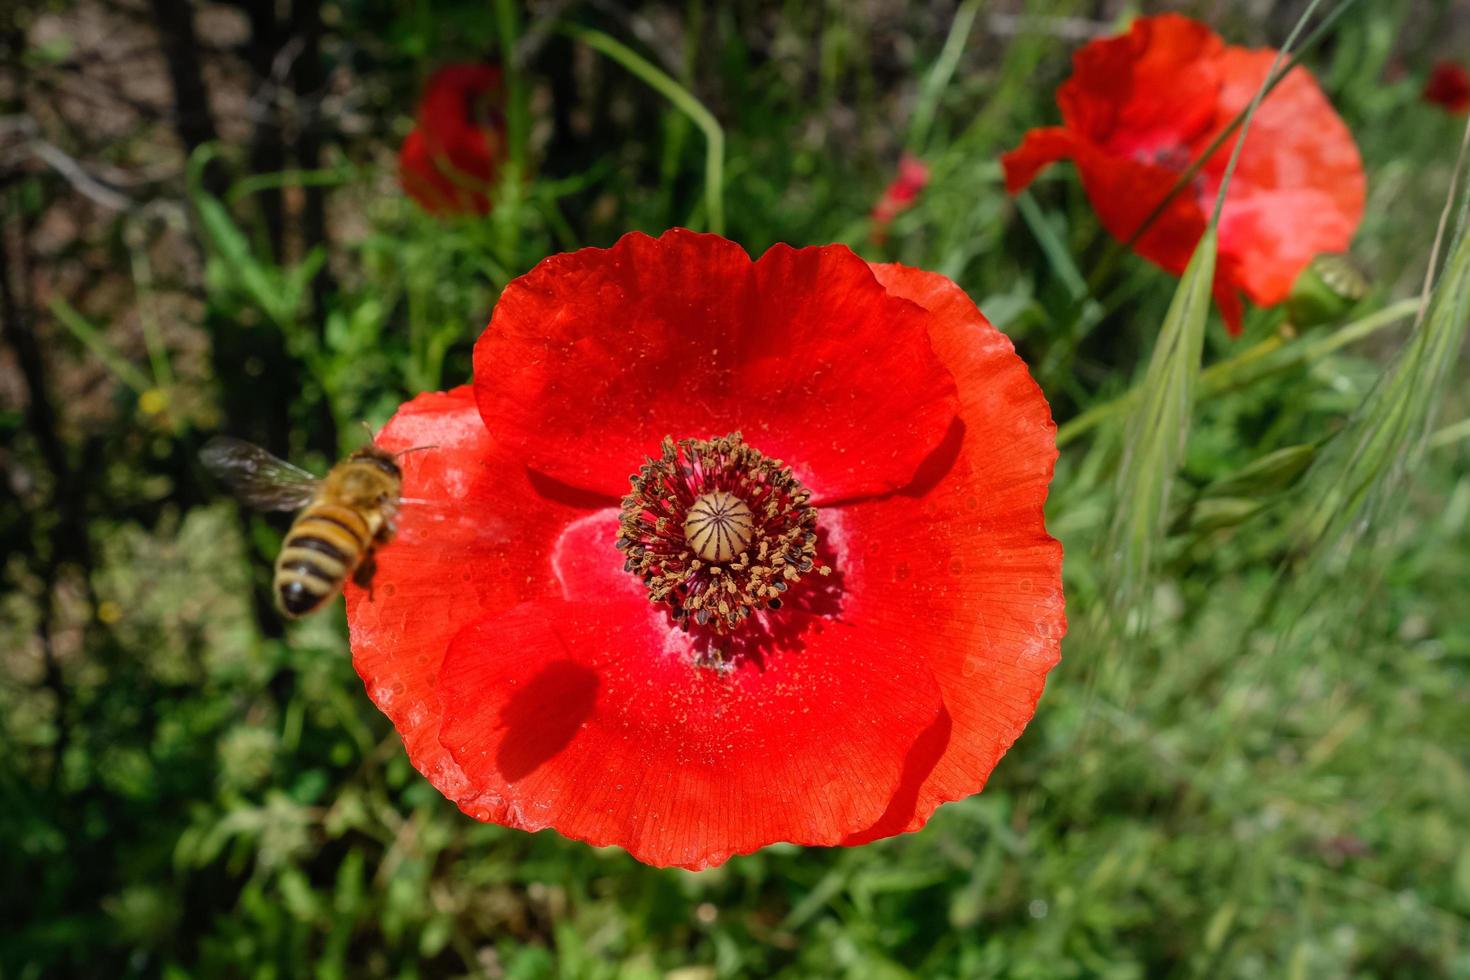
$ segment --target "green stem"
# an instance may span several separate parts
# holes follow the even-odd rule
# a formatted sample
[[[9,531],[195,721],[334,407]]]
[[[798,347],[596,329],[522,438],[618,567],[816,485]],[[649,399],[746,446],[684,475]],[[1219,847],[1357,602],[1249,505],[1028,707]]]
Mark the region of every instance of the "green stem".
[[[133,241],[129,235],[125,235],[128,239],[130,262],[135,285],[139,298],[139,318],[154,380],[154,386],[160,389],[170,389],[174,382],[167,348],[163,341],[154,303],[153,285],[151,267],[145,247],[142,243]]]
[[[501,50],[501,64],[506,90],[506,118],[509,159],[517,179],[523,177],[526,171],[529,130],[529,115],[524,80],[516,52],[519,29],[517,5],[513,0],[495,0],[496,29]]]
[[[137,394],[141,394],[151,387],[150,380],[109,343],[97,328],[92,325],[75,309],[59,296],[50,303],[50,310],[60,323],[64,326],[95,355],[122,381]]]
[[[707,142],[705,194],[706,200],[706,223],[709,231],[719,234],[724,232],[723,183],[724,157],[724,133],[718,121],[694,96],[671,77],[614,38],[598,30],[570,24],[560,27],[563,33],[608,57],[665,97],[673,106],[685,114],[703,133]]]
[[[1048,222],[1042,210],[1028,191],[1022,190],[1015,198],[1016,207],[1047,259],[1053,270],[1058,275],[1073,301],[1080,301],[1088,295],[1088,287],[1065,245]]]
[[[1201,397],[1219,395],[1303,363],[1314,362],[1339,349],[1409,317],[1418,310],[1419,300],[1414,298],[1399,301],[1373,314],[1333,331],[1327,337],[1284,345],[1279,336],[1272,336],[1233,357],[1215,364],[1201,372],[1199,379]],[[1058,427],[1057,446],[1064,446],[1090,431],[1106,420],[1126,412],[1139,395],[1136,387],[1114,399],[1091,408]]]
[[[965,0],[957,10],[944,45],[933,67],[921,84],[910,124],[907,147],[916,154],[921,154],[935,115],[939,101],[952,78],[965,47],[981,4],[981,0]]]
[[[1433,449],[1442,448],[1470,438],[1470,417],[1444,427],[1431,435],[1428,441],[1429,448]]]
[[[286,187],[336,187],[350,182],[356,177],[356,171],[351,168],[324,169],[288,170],[271,173],[249,175],[233,183],[225,196],[226,203],[233,205],[243,198],[264,190]]]

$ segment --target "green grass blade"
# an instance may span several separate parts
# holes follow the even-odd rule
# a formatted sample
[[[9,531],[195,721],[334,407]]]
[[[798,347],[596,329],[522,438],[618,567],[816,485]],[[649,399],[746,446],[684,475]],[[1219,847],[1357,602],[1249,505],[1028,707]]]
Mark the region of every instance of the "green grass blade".
[[[1193,409],[1195,388],[1201,360],[1204,331],[1210,309],[1218,240],[1218,223],[1253,116],[1272,85],[1280,66],[1321,0],[1313,0],[1298,19],[1241,119],[1239,136],[1223,174],[1209,226],[1195,250],[1169,308],[1142,387],[1141,399],[1129,419],[1117,485],[1117,512],[1107,537],[1107,563],[1111,566],[1114,607],[1135,608],[1152,571],[1158,547],[1167,533],[1171,487],[1184,455]]]
[[[1376,334],[1413,316],[1420,308],[1420,300],[1413,298],[1398,301],[1348,324],[1308,335],[1285,345],[1279,335],[1274,335],[1235,355],[1205,368],[1199,377],[1199,396],[1208,397],[1238,390],[1258,381],[1305,364],[1315,363],[1342,348]],[[1071,443],[1108,420],[1126,412],[1139,398],[1140,388],[1132,388],[1113,399],[1090,408],[1059,426],[1057,438],[1058,447]]]
[[[1029,191],[1023,190],[1014,199],[1017,210],[1032,233],[1053,271],[1058,277],[1072,300],[1079,303],[1089,295],[1086,281],[1074,262],[1066,245],[1049,223]]]
[[[1132,606],[1136,604],[1154,564],[1156,548],[1164,536],[1172,482],[1182,460],[1190,424],[1205,329],[1211,305],[1217,241],[1217,231],[1212,225],[1199,243],[1175,293],[1140,389],[1142,395],[1127,424],[1124,454],[1117,481],[1117,512],[1107,539],[1107,559],[1112,571],[1114,605]]]
[[[1366,399],[1303,482],[1304,512],[1297,526],[1296,550],[1299,563],[1320,569],[1345,555],[1352,545],[1387,516],[1402,497],[1401,490],[1428,447],[1438,408],[1459,354],[1470,317],[1470,237],[1462,232],[1432,293],[1422,321]]]
[[[508,0],[495,0],[494,11],[506,91],[506,124],[510,164],[518,181],[527,171],[527,148],[529,140],[530,120],[527,91],[522,67],[516,55],[516,47],[520,34],[518,5]]]
[[[674,79],[616,39],[598,30],[567,24],[562,29],[567,35],[613,60],[666,98],[673,105],[690,118],[705,136],[707,147],[705,182],[706,228],[719,235],[724,233],[723,185],[724,179],[724,132],[718,121],[698,99]]]
[[[980,6],[980,0],[965,0],[956,11],[943,47],[931,70],[921,82],[910,124],[906,146],[915,154],[923,155],[939,102],[953,77],[970,35]]]
[[[139,395],[152,387],[150,380],[105,338],[100,330],[94,326],[78,311],[59,296],[50,301],[50,310],[57,320],[85,346],[116,376]]]

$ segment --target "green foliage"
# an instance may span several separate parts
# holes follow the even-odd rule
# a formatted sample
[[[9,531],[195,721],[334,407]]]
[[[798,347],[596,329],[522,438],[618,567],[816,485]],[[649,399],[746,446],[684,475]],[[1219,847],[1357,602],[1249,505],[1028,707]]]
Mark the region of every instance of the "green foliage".
[[[1458,420],[1470,404],[1453,382],[1470,293],[1470,243],[1458,237],[1427,316],[1404,335],[1431,246],[1424,229],[1447,193],[1457,125],[1417,103],[1416,84],[1450,4],[1357,3],[1307,59],[1360,139],[1373,195],[1357,247],[1378,286],[1357,308],[1297,336],[1275,311],[1253,311],[1238,342],[1208,322],[1205,259],[1180,283],[1111,245],[1065,166],[1012,202],[994,161],[1027,127],[1054,122],[1056,85],[1092,5],[1031,1],[1014,17],[982,4],[660,4],[630,15],[601,4],[351,3],[329,6],[327,61],[353,92],[329,147],[299,169],[254,173],[246,146],[207,146],[169,193],[189,222],[183,261],[119,232],[97,244],[128,285],[121,293],[49,295],[37,315],[61,409],[54,434],[34,429],[23,408],[0,407],[9,489],[0,499],[0,749],[0,976],[648,978],[1470,977],[1470,741],[1464,721],[1470,666],[1470,483],[1464,422],[1430,434],[1437,409]],[[609,243],[626,230],[718,223],[718,201],[730,235],[755,253],[774,242],[849,241],[867,257],[937,269],[961,283],[1032,364],[1063,427],[1048,524],[1064,545],[1072,632],[1036,719],[979,796],[942,807],[925,831],[851,850],[776,846],[699,874],[643,868],[622,853],[471,822],[416,773],[351,667],[341,606],[282,631],[265,591],[280,527],[218,500],[193,461],[201,436],[219,427],[319,469],[413,394],[466,382],[472,346],[504,285],[553,251]],[[511,158],[490,217],[438,220],[420,213],[396,191],[390,158],[432,65],[489,52],[507,61]],[[869,241],[867,214],[906,148],[927,160],[932,182],[881,245]],[[70,191],[62,179],[27,172],[3,189],[7,220],[37,219]],[[327,239],[270,231],[278,192],[294,208],[313,191],[329,204]],[[1338,548],[1316,603],[1300,604],[1301,527]],[[1200,6],[1229,37],[1270,44],[1291,24],[1257,25],[1254,5]],[[1091,617],[1124,589],[1148,626],[1120,642]],[[127,298],[185,298],[151,335]],[[70,56],[54,39],[30,52],[37,69]],[[1121,579],[1105,542],[1131,555]]]
[[[1117,483],[1116,519],[1106,544],[1116,586],[1113,601],[1125,610],[1133,605],[1152,572],[1154,549],[1163,536],[1172,484],[1187,443],[1205,329],[1209,317],[1216,259],[1217,231],[1212,223],[1191,258],[1160,328],[1159,337],[1140,388],[1141,397],[1130,418],[1124,437],[1125,448]]]
[[[1421,460],[1449,378],[1453,375],[1470,317],[1470,236],[1462,229],[1413,334],[1363,404],[1331,446],[1332,450],[1305,483],[1308,500],[1301,513],[1299,548],[1338,550],[1359,540],[1364,527],[1381,521],[1396,504],[1399,490]],[[1457,208],[1453,196],[1446,206],[1446,219]]]

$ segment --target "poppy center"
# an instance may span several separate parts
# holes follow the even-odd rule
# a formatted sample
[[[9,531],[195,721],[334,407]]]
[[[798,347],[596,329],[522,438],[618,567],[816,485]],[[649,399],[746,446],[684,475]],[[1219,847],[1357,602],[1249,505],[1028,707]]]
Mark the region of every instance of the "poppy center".
[[[742,500],[722,489],[699,496],[688,509],[684,524],[684,535],[689,546],[699,558],[709,562],[727,562],[746,551],[753,535],[754,519],[751,510]]]
[[[659,458],[651,458],[630,478],[631,491],[622,501],[617,547],[626,553],[625,569],[642,578],[652,602],[669,604],[672,616],[683,628],[708,627],[726,634],[755,613],[781,608],[783,593],[807,572],[831,573],[817,557],[816,511],[810,502],[810,494],[786,465],[745,444],[739,432],[721,438],[676,440],[664,437]]]

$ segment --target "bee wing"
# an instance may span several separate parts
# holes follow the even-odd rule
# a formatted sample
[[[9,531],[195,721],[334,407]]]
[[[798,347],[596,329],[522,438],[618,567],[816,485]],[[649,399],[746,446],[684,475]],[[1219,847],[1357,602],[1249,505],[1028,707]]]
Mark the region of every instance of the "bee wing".
[[[215,436],[206,443],[199,455],[206,468],[223,483],[244,503],[259,510],[298,510],[312,500],[320,481],[313,474],[276,457],[256,445],[226,436]]]

